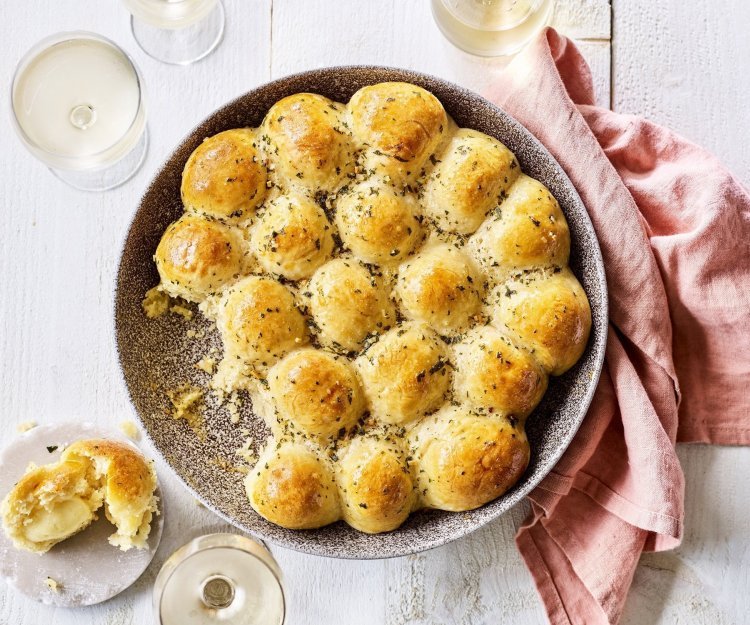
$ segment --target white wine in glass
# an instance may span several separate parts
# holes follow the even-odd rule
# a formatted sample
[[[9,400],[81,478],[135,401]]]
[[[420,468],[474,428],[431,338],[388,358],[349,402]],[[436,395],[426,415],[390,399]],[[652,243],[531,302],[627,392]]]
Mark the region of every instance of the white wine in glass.
[[[225,20],[224,8],[220,0],[123,0],[125,6],[131,14],[131,30],[136,41],[143,51],[156,60],[169,64],[186,65],[202,59],[213,51],[219,44],[223,36]]]
[[[115,187],[129,179],[142,163],[146,150],[146,118],[141,77],[135,65],[125,52],[108,39],[93,33],[79,31],[53,35],[40,42],[26,54],[19,64],[13,80],[11,95],[14,127],[27,148],[60,178],[75,187],[85,190],[103,190]]]
[[[482,56],[503,56],[515,54],[549,23],[553,10],[553,0],[431,0],[434,19],[445,37],[457,47],[471,54]]]
[[[159,625],[210,625],[216,623],[227,625],[283,625],[285,618],[285,601],[280,570],[269,551],[260,543],[245,536],[233,534],[211,534],[196,538],[179,549],[168,558],[159,573],[154,585],[154,608]]]

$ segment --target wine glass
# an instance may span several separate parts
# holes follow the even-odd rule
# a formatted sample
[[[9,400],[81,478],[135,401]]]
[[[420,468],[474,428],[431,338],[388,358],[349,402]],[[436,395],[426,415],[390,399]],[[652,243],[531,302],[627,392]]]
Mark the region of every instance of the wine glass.
[[[153,603],[157,621],[160,625],[210,625],[217,622],[226,625],[282,625],[285,618],[285,600],[279,567],[268,549],[261,543],[248,537],[236,534],[218,533],[198,537],[177,550],[166,560],[154,583]]]
[[[58,33],[45,38],[28,51],[18,64],[11,86],[11,105],[13,125],[24,145],[59,178],[74,187],[82,190],[99,191],[114,188],[132,177],[144,160],[148,142],[142,78],[132,59],[112,41],[98,34],[82,31]]]
[[[131,30],[136,41],[145,53],[157,60],[168,64],[187,65],[199,60],[211,53],[219,44],[223,36],[225,21],[224,9],[220,0],[122,0],[131,14]]]
[[[502,56],[514,54],[529,42],[550,21],[553,11],[553,0],[432,0],[432,8],[434,19],[445,37],[458,48],[475,55],[484,56]]]

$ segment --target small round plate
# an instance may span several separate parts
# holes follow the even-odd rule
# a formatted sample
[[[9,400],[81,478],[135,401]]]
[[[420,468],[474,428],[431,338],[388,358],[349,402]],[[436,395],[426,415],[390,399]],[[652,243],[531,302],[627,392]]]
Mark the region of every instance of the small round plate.
[[[98,519],[83,531],[56,545],[44,555],[16,549],[4,532],[0,532],[0,575],[12,586],[24,594],[42,603],[65,607],[86,606],[106,601],[132,585],[149,565],[159,545],[163,526],[163,509],[153,522],[146,549],[134,549],[124,552],[109,544],[107,538],[115,531],[101,510]],[[0,453],[0,497],[4,497],[24,472],[31,461],[39,465],[56,462],[66,446],[79,439],[92,438],[110,438],[133,443],[118,432],[91,424],[67,422],[59,424],[39,426],[21,435]],[[57,593],[47,585],[47,577],[58,583]]]

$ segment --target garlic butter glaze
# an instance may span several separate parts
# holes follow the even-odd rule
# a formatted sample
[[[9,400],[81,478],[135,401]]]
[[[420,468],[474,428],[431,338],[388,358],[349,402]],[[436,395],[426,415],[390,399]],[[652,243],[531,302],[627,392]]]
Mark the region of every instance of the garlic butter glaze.
[[[361,532],[376,533],[394,530],[418,507],[466,512],[504,494],[523,475],[531,456],[524,421],[541,400],[551,375],[562,375],[580,358],[588,339],[592,314],[585,294],[567,265],[571,247],[568,225],[556,199],[544,185],[523,173],[514,153],[494,137],[454,124],[435,95],[411,83],[389,82],[363,87],[345,105],[308,92],[287,96],[272,106],[259,128],[240,128],[209,137],[189,158],[182,177],[183,198],[191,220],[204,220],[202,230],[194,225],[193,259],[184,254],[183,218],[167,229],[156,256],[163,290],[195,301],[220,330],[225,355],[212,382],[221,392],[248,390],[273,432],[244,482],[250,505],[267,520],[290,529],[314,529],[341,519]]]

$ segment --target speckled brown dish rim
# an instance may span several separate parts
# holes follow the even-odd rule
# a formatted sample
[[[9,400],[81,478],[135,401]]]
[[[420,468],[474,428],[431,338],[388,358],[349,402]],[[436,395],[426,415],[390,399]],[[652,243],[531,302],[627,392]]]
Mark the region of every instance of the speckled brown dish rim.
[[[114,293],[113,312],[114,336],[120,372],[131,400],[131,407],[141,423],[148,438],[161,458],[190,493],[221,518],[254,536],[279,546],[312,555],[349,559],[380,559],[410,555],[438,547],[470,534],[508,511],[539,484],[552,469],[568,447],[587,413],[597,387],[604,361],[607,340],[608,308],[607,286],[603,260],[596,235],[584,204],[564,170],[541,142],[514,118],[479,94],[434,75],[395,67],[368,65],[343,65],[309,70],[289,75],[260,85],[215,110],[186,134],[151,180],[133,217],[123,240]],[[481,102],[516,132],[527,137],[557,170],[556,174],[566,186],[581,226],[594,243],[586,252],[593,258],[596,292],[587,294],[592,304],[592,331],[586,351],[592,350],[588,382],[584,393],[577,400],[576,418],[542,467],[532,479],[528,479],[528,472],[508,493],[478,509],[461,513],[429,511],[435,513],[465,517],[466,523],[456,523],[452,531],[426,535],[417,531],[401,540],[389,540],[398,535],[403,527],[388,533],[368,536],[382,539],[383,544],[376,548],[357,552],[341,546],[329,536],[342,522],[316,530],[295,531],[273,526],[274,531],[263,531],[251,528],[214,506],[203,493],[189,484],[159,446],[149,428],[148,423],[138,411],[125,370],[125,357],[119,334],[120,289],[124,264],[125,247],[131,240],[135,223],[144,202],[179,150],[217,116],[228,112],[259,91],[331,72],[335,74],[343,73],[382,74],[374,80],[363,80],[362,85],[389,80],[400,80],[422,85],[426,82],[440,85],[457,96]],[[596,295],[596,310],[591,295]],[[422,511],[411,514],[411,520]],[[479,518],[466,518],[476,516],[483,511]]]

